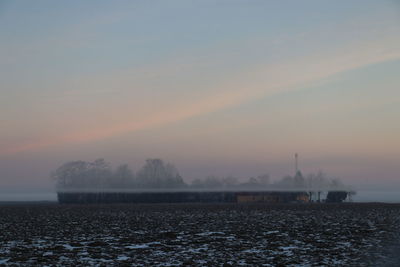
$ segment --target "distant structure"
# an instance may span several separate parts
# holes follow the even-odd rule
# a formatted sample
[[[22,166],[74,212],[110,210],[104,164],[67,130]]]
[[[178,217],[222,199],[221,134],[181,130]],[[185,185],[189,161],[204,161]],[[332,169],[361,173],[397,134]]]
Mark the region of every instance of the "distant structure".
[[[307,192],[273,191],[166,191],[162,192],[150,191],[145,192],[58,192],[58,201],[63,204],[96,203],[306,203],[310,201]]]

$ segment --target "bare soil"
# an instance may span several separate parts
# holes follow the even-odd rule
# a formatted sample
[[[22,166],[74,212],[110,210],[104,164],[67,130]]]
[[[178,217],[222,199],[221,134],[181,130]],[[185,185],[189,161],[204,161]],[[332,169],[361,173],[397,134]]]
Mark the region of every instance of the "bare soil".
[[[0,265],[23,266],[52,266],[85,265],[116,266],[369,266],[399,266],[396,251],[399,247],[400,204],[357,203],[349,204],[283,204],[277,205],[257,204],[166,204],[132,205],[128,204],[88,205],[26,204],[0,204]]]

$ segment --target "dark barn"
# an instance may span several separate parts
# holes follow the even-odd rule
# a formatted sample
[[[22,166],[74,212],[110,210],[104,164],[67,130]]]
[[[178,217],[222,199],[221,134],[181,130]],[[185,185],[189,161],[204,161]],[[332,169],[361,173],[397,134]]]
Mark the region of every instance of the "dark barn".
[[[273,191],[274,192],[263,191],[182,191],[176,192],[58,192],[58,199],[59,203],[197,203],[195,202],[202,203],[252,203],[256,202],[273,203],[309,202],[309,198],[307,192],[293,192]]]

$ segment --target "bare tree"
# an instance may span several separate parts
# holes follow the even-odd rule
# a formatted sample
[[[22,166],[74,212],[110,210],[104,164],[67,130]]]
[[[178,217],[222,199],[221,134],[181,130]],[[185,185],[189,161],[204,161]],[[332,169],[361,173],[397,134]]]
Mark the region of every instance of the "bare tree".
[[[224,187],[228,188],[233,187],[238,185],[238,178],[232,176],[228,176],[226,177],[221,180],[223,187]]]
[[[84,161],[72,161],[64,164],[51,173],[51,177],[56,181],[57,188],[65,188],[77,186],[81,186],[85,183],[84,178],[85,180],[85,175],[84,175],[88,168],[88,163]]]
[[[118,188],[122,188],[131,187],[135,186],[135,179],[134,174],[127,164],[123,164],[123,165],[118,166],[108,183],[110,187]]]
[[[151,188],[178,188],[186,186],[182,178],[176,168],[171,164],[166,164],[160,159],[148,159],[143,167],[139,171],[137,174],[137,182],[140,187]]]
[[[56,185],[58,189],[69,188],[97,188],[106,186],[106,181],[111,175],[111,169],[109,164],[104,161],[104,159],[98,159],[93,162],[79,161],[74,161],[68,162],[59,167],[56,171],[52,172],[51,177],[56,181]]]
[[[268,174],[262,174],[264,175],[259,175],[257,178],[258,183],[261,185],[266,186],[270,184],[270,175]]]

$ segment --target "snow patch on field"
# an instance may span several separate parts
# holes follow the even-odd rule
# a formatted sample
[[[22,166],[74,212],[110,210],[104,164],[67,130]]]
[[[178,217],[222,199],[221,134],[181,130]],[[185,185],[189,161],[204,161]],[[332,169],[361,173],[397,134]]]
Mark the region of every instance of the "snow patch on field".
[[[9,260],[10,259],[0,259],[0,264],[6,264]]]

